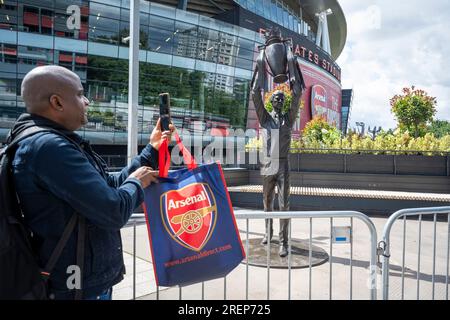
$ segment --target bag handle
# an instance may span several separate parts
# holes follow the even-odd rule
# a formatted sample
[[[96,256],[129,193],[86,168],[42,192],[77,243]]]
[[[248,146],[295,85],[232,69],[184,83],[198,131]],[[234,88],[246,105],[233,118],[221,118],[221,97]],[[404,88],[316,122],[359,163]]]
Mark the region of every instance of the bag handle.
[[[161,144],[159,150],[159,176],[164,178],[168,176],[168,172],[170,167],[171,158],[168,147],[168,141],[165,139]],[[187,166],[190,171],[198,167],[198,165],[192,155],[184,145],[181,140],[177,132],[174,132],[175,136],[176,142],[184,158],[184,162]]]

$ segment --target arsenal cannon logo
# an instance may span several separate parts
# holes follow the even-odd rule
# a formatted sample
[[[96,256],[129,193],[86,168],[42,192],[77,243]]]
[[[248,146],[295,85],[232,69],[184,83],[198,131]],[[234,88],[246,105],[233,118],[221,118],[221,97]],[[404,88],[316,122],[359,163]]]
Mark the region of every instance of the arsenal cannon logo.
[[[177,190],[172,190],[161,195],[161,214],[164,225],[167,231],[175,241],[184,247],[197,252],[201,250],[206,244],[212,235],[217,219],[217,208],[215,198],[208,184],[200,183],[194,183]]]

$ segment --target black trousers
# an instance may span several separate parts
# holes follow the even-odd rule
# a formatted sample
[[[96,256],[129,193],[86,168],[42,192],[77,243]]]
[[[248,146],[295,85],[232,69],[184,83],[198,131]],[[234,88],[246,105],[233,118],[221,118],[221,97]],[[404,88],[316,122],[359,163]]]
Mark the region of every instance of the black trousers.
[[[280,168],[276,175],[263,176],[263,196],[264,212],[270,212],[274,211],[275,186],[278,188],[278,202],[280,211],[289,211],[290,183],[290,179],[289,164],[280,164]],[[280,245],[288,245],[288,234],[290,219],[280,219],[280,229],[279,233]],[[273,231],[273,219],[266,219],[266,235],[272,237]]]

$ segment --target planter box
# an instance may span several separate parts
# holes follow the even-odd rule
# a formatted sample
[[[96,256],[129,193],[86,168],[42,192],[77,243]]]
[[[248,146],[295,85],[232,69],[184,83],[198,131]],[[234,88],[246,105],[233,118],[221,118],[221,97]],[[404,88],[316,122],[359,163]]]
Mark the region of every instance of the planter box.
[[[416,175],[439,176],[448,176],[450,164],[450,157],[442,156],[390,155],[356,154],[342,155],[344,154],[300,154],[292,153],[289,157],[291,171],[298,172],[314,172],[337,173],[385,174],[400,175]],[[247,165],[243,166],[251,170],[258,170],[260,166],[258,153],[258,164],[254,165],[248,165],[249,155],[247,152],[246,155]]]
[[[347,173],[357,173],[380,174],[394,174],[395,171],[394,166],[394,155],[389,155],[355,154],[351,155],[346,155],[346,163]]]
[[[447,169],[448,161],[447,157],[443,156],[432,156],[400,155],[396,157],[396,173],[400,175],[418,175],[441,176],[447,176]]]
[[[291,162],[292,168],[297,167],[299,172],[344,172],[344,155],[336,154],[293,154],[294,157],[292,158],[293,162]],[[297,166],[295,165],[297,161]]]

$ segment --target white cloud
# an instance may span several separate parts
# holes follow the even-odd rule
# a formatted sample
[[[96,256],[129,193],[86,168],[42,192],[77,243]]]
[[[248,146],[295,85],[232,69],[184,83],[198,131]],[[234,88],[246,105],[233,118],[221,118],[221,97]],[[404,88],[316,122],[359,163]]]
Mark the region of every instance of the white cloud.
[[[436,118],[450,120],[450,32],[450,6],[447,0],[430,0],[426,2],[415,0],[390,1],[386,0],[341,0],[340,3],[347,18],[348,34],[346,47],[337,62],[342,68],[343,88],[353,88],[355,97],[349,126],[354,127],[356,121],[365,122],[367,126],[382,126],[387,129],[395,127],[396,123],[390,111],[389,99],[400,92],[403,87],[413,85],[425,90],[431,95],[438,98],[438,112]]]

